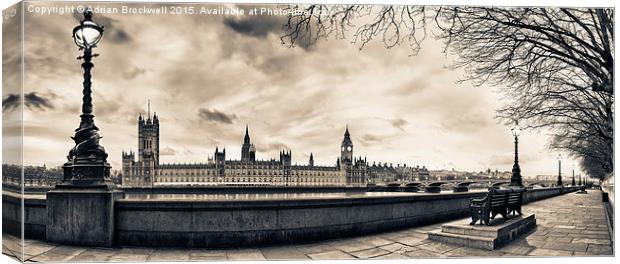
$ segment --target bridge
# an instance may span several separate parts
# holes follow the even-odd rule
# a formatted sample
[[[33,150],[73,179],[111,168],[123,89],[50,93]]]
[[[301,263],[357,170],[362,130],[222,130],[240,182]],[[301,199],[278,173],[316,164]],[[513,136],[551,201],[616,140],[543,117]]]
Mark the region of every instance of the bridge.
[[[497,180],[493,181],[483,180],[448,180],[444,181],[421,181],[398,183],[390,183],[383,186],[369,186],[368,191],[392,191],[415,192],[440,193],[443,190],[451,190],[454,192],[467,192],[471,189],[478,189],[499,188],[507,185],[511,182],[508,180]],[[553,187],[557,186],[557,182],[549,180],[545,181],[524,181],[523,186],[527,188],[546,187]]]

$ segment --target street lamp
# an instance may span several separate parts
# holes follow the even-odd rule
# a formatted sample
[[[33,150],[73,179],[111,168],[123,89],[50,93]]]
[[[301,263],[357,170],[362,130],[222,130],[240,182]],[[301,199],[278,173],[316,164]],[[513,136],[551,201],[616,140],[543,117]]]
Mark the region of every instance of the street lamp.
[[[510,182],[509,186],[520,187],[522,187],[522,178],[520,173],[521,171],[518,162],[518,137],[521,131],[517,121],[516,123],[515,121],[515,127],[511,128],[511,132],[514,137],[515,150],[514,163],[512,170],[511,182]]]
[[[557,186],[563,186],[561,174],[561,163],[562,155],[560,154],[558,154],[558,173]]]
[[[576,186],[575,177],[574,169],[574,165],[573,164],[572,173],[572,185],[570,186]]]
[[[92,58],[98,56],[98,54],[93,54],[92,49],[96,47],[103,35],[103,26],[99,25],[92,20],[92,11],[89,9],[83,12],[84,18],[73,30],[73,38],[76,45],[83,51],[83,55],[76,58],[83,61],[81,65],[84,71],[83,76],[83,89],[81,121],[79,126],[75,131],[75,135],[71,138],[75,141],[75,145],[70,151],[67,157],[68,161],[64,166],[64,177],[65,181],[73,185],[98,186],[108,186],[110,182],[110,166],[107,162],[107,154],[104,148],[98,143],[101,137],[98,132],[99,130],[94,122],[92,99],[91,80],[91,70],[93,67]]]

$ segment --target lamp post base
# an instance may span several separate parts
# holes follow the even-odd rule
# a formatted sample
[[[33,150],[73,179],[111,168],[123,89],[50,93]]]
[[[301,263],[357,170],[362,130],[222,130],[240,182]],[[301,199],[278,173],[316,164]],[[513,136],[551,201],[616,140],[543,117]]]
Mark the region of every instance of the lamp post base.
[[[64,182],[61,184],[56,186],[56,188],[90,188],[88,189],[97,188],[112,189],[113,185],[110,179],[110,171],[111,167],[107,162],[87,163],[68,163],[63,164]]]
[[[47,211],[46,238],[48,241],[66,244],[85,246],[110,247],[114,246],[114,204],[116,200],[122,197],[122,192],[118,191],[101,188],[96,189],[90,188],[74,188],[72,189],[57,189],[49,191],[46,195]]]
[[[46,237],[48,241],[66,244],[85,246],[110,247],[114,246],[114,202],[123,197],[123,192],[115,190],[109,176],[111,167],[106,161],[101,162],[87,162],[65,163],[63,167],[64,181],[46,194],[47,217],[46,232]]]

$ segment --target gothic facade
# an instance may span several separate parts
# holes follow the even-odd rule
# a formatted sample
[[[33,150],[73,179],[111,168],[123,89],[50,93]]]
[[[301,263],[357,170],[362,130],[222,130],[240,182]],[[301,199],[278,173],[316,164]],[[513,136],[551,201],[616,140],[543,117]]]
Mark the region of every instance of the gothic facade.
[[[397,178],[398,170],[385,166],[369,165],[366,159],[361,157],[353,158],[353,143],[347,126],[341,146],[341,154],[334,166],[315,166],[314,157],[311,152],[307,165],[292,164],[292,153],[289,149],[280,151],[278,159],[256,160],[256,149],[251,140],[247,125],[241,149],[241,160],[227,159],[225,149],[216,148],[212,158],[203,163],[180,164],[176,163],[159,163],[159,120],[156,114],[145,117],[139,116],[138,121],[138,152],[131,151],[122,153],[122,185],[130,187],[181,186],[364,186],[370,182],[376,183],[382,179],[388,179],[392,180]]]

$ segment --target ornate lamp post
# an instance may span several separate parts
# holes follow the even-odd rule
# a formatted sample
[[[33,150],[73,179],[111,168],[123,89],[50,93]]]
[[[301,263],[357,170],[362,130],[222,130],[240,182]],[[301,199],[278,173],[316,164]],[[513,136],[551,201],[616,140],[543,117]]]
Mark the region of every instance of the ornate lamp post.
[[[512,134],[514,137],[515,150],[514,163],[512,170],[511,182],[510,182],[509,186],[520,187],[522,187],[522,178],[520,172],[521,172],[520,167],[518,163],[518,137],[521,131],[519,125],[518,127],[518,122],[516,122],[515,127],[511,129]]]
[[[578,186],[579,184],[581,187],[582,183],[582,177],[580,173],[579,178]]]
[[[110,166],[106,160],[108,155],[99,143],[101,137],[94,122],[93,108],[91,94],[91,80],[92,58],[98,56],[91,51],[101,39],[103,32],[103,27],[92,21],[92,11],[88,10],[84,12],[84,18],[77,27],[73,28],[73,37],[76,44],[84,54],[77,59],[83,60],[81,65],[84,71],[82,107],[81,121],[72,138],[75,144],[67,156],[68,161],[63,165],[64,181],[46,194],[47,221],[45,226],[46,230],[46,240],[53,242],[86,246],[109,247],[114,245],[115,226],[114,221],[114,205],[116,200],[123,196],[123,192],[114,189],[110,177]]]
[[[561,163],[562,155],[560,154],[558,154],[558,173],[557,186],[563,186],[561,174]]]
[[[64,177],[65,183],[76,186],[103,187],[107,186],[111,183],[110,176],[110,166],[107,162],[107,154],[104,148],[98,143],[101,137],[98,132],[99,130],[94,122],[93,107],[91,93],[91,70],[93,67],[92,58],[99,56],[92,53],[92,49],[96,47],[103,35],[103,26],[99,25],[92,20],[93,12],[89,9],[84,12],[84,18],[73,30],[73,38],[76,45],[83,51],[83,55],[76,58],[83,61],[81,65],[84,71],[83,76],[83,91],[81,120],[79,127],[75,130],[75,134],[72,138],[76,145],[70,150],[67,157],[68,161],[64,166]]]

